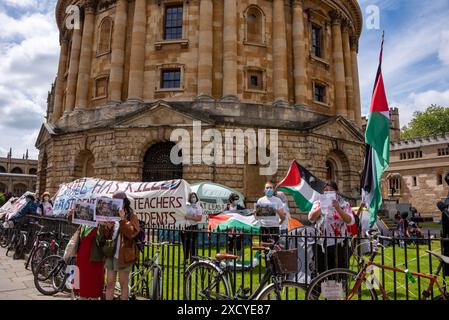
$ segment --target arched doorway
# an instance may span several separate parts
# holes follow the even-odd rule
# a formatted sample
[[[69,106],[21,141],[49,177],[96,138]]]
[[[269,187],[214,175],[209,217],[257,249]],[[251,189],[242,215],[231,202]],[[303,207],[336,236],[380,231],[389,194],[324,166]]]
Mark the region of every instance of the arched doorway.
[[[347,196],[352,196],[351,176],[350,165],[348,159],[344,153],[340,150],[332,150],[328,155],[325,163],[326,169],[326,179],[337,182],[339,188],[339,192]]]
[[[5,167],[1,166],[0,167],[0,173],[6,173],[6,171]]]
[[[175,144],[171,142],[161,142],[153,145],[147,150],[144,157],[144,161],[142,179],[143,182],[154,182],[168,180],[178,179],[182,179],[183,173],[183,169],[182,164],[175,164],[171,161],[170,156],[171,151]],[[179,152],[179,156],[181,156],[181,149]]]
[[[74,172],[74,178],[77,179],[85,177],[95,177],[95,167],[94,169],[95,160],[94,156],[91,151],[87,150],[84,150],[80,152],[76,158]]]
[[[48,161],[47,154],[45,153],[42,158],[41,163],[39,175],[39,194],[41,194],[46,191],[47,173],[47,167]]]

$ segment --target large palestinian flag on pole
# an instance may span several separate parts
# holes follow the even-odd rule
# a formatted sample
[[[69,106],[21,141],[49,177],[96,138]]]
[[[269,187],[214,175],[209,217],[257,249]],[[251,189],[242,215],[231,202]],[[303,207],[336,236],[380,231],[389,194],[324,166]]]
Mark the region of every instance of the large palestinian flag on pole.
[[[382,35],[382,42],[378,69],[370,109],[370,113],[366,129],[365,136],[366,150],[364,168],[361,179],[362,198],[369,210],[370,214],[370,227],[372,227],[377,219],[377,214],[382,205],[381,182],[381,178],[384,172],[388,168],[389,162],[390,130],[390,122],[389,109],[384,86],[381,67],[382,63],[383,47],[384,40]]]
[[[319,197],[322,192],[326,184],[317,178],[306,169],[300,165],[295,161],[293,161],[286,177],[278,184],[277,189],[283,191],[292,195],[298,208],[303,212],[307,212],[311,210],[314,201],[319,200]]]

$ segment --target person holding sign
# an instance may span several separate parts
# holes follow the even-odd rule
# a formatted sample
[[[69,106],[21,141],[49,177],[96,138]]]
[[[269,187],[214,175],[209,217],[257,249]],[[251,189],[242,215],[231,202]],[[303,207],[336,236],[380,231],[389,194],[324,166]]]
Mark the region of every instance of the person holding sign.
[[[262,227],[263,233],[274,235],[279,235],[280,227],[284,222],[286,218],[283,201],[274,195],[275,191],[273,182],[270,181],[265,184],[265,188],[264,190],[265,196],[258,199],[256,206],[256,216]],[[262,237],[262,241],[267,241],[269,240],[267,236]],[[277,241],[278,236],[275,236]]]
[[[104,222],[112,233],[111,239],[109,240],[106,232],[106,247],[103,251],[107,258],[105,263],[105,267],[107,271],[107,277],[106,300],[113,300],[116,280],[118,272],[121,291],[121,300],[129,300],[129,290],[128,286],[129,276],[133,265],[139,257],[139,252],[135,239],[140,231],[140,227],[138,218],[131,208],[131,204],[125,193],[120,191],[113,194],[113,199],[119,199],[123,200],[123,208],[119,210],[119,215],[120,221],[110,222]]]
[[[186,220],[185,229],[180,233],[181,241],[183,246],[184,254],[184,262],[187,262],[191,257],[196,255],[197,251],[197,234],[196,232],[198,223],[202,220],[203,213],[203,209],[199,203],[198,195],[194,192],[190,193],[188,198]]]
[[[74,236],[79,236],[76,240],[77,246],[76,261],[79,272],[79,295],[81,299],[99,299],[103,296],[104,282],[104,255],[100,244],[102,240],[101,232],[104,227],[101,225],[98,227],[93,225],[81,224]],[[68,213],[69,222],[76,223],[76,214],[75,209],[70,209]]]
[[[347,232],[347,227],[353,225],[355,221],[350,204],[341,197],[338,193],[338,187],[337,183],[333,181],[328,181],[324,189],[324,193],[319,200],[314,202],[313,206],[308,216],[310,222],[315,223],[315,227],[318,237],[323,237],[317,239],[318,248],[317,249],[317,272],[321,273],[324,271],[336,268],[347,268],[349,261],[350,251],[344,238],[336,238],[345,236]]]

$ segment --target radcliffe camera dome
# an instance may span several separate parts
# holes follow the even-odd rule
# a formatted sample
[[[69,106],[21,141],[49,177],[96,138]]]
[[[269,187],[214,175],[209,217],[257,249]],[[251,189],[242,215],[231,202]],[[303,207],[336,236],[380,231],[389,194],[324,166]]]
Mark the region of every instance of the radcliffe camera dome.
[[[357,56],[359,39],[362,27],[362,14],[356,0],[256,0],[244,1],[232,0],[195,0],[185,1],[139,0],[79,1],[59,0],[56,7],[56,18],[60,33],[61,52],[57,76],[48,100],[48,116],[37,141],[40,157],[53,167],[52,177],[42,169],[48,190],[54,191],[60,183],[80,177],[90,176],[129,181],[148,181],[183,178],[190,182],[209,180],[240,189],[251,198],[268,177],[259,174],[262,163],[241,164],[225,167],[186,163],[174,165],[169,160],[173,143],[170,138],[177,127],[191,127],[194,121],[223,132],[230,127],[242,131],[263,128],[279,130],[279,154],[277,176],[282,176],[288,168],[292,159],[302,159],[320,178],[345,176],[340,189],[349,195],[357,188],[363,155],[363,145]],[[252,151],[248,145],[245,150],[245,157]]]

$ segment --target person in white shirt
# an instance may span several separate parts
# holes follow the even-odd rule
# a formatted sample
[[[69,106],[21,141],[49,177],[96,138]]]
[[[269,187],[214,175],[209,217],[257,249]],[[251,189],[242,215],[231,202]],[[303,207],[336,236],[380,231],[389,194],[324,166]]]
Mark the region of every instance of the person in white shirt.
[[[284,205],[280,199],[274,196],[274,185],[272,181],[265,183],[265,188],[264,190],[265,196],[258,199],[256,206],[256,214],[257,212],[257,207],[268,207],[273,209],[275,215],[271,216],[261,216],[257,217],[261,226],[261,232],[266,234],[277,235],[279,234],[279,228],[284,222],[286,218],[284,207]],[[262,241],[266,241],[270,240],[269,236],[262,237]],[[270,238],[277,241],[279,236],[275,236]]]
[[[191,192],[188,198],[186,218],[186,223],[183,230],[180,234],[181,240],[183,246],[184,254],[184,262],[187,262],[193,256],[197,255],[197,234],[196,232],[198,223],[202,220],[203,213],[203,209],[199,203],[199,199],[197,193]]]
[[[41,216],[51,216],[53,211],[53,204],[50,198],[51,198],[50,193],[48,192],[44,192],[41,197],[41,202],[39,205],[37,209],[37,214]]]

